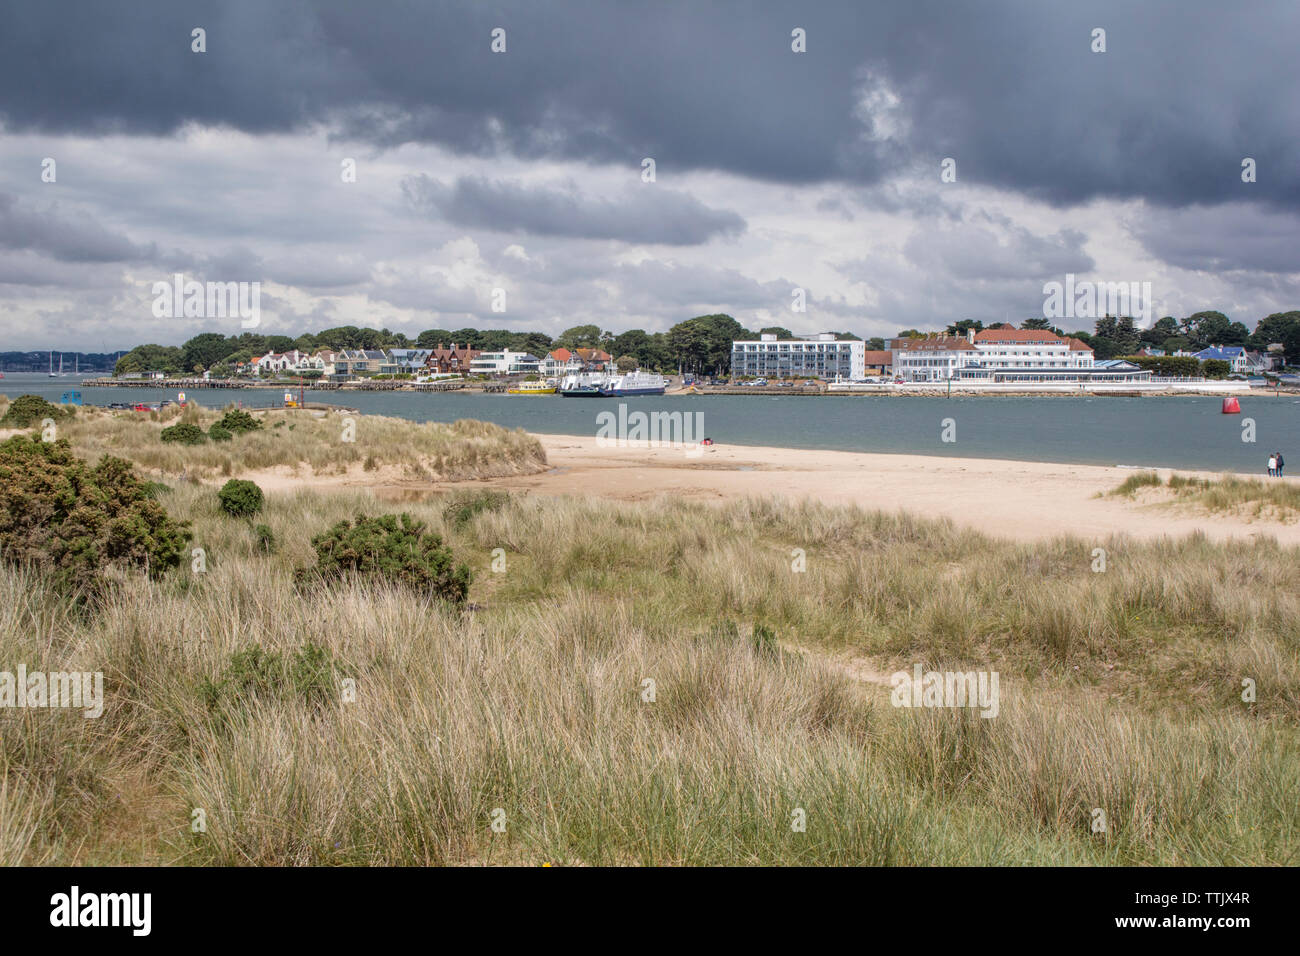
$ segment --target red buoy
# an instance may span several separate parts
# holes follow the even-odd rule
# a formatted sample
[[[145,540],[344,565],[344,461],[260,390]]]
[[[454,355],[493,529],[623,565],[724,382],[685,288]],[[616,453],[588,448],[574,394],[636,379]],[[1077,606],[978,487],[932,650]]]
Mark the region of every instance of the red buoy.
[[[1240,407],[1238,398],[1233,396],[1223,398],[1222,409],[1222,414],[1240,414]]]

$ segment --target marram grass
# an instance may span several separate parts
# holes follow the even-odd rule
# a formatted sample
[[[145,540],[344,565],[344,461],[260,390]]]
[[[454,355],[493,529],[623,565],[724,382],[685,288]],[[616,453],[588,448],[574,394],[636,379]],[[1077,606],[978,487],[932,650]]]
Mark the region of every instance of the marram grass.
[[[222,515],[213,488],[181,483],[161,498],[175,517],[192,519],[208,570],[127,582],[91,617],[20,569],[0,570],[0,660],[5,668],[104,670],[105,715],[25,710],[0,711],[0,860],[7,863],[362,864],[1175,864],[1294,865],[1300,858],[1300,554],[1268,540],[1237,544],[1063,540],[1031,545],[997,542],[939,520],[755,500],[714,507],[666,499],[632,505],[580,499],[516,498],[463,516],[439,497],[394,509],[359,491],[271,493],[260,516],[280,544],[265,554],[249,523]],[[451,610],[388,588],[351,583],[297,592],[291,572],[311,559],[310,536],[359,511],[407,510],[439,531],[476,572],[467,609]],[[888,689],[843,667],[844,659],[871,661],[876,669],[992,669],[1001,672],[1000,714],[892,708]],[[229,673],[233,656],[255,644],[287,657],[313,643],[336,665],[340,694],[324,704],[285,686],[210,702],[203,687]],[[749,638],[756,623],[777,633],[779,650],[765,650]],[[355,702],[342,701],[342,675],[355,675]],[[1107,549],[1106,572],[1092,571],[1094,547]],[[1243,677],[1254,681],[1256,701],[1241,700]],[[1106,832],[1092,831],[1095,809],[1106,813]],[[792,571],[795,549],[804,551],[805,572]],[[191,832],[200,809],[206,832]]]

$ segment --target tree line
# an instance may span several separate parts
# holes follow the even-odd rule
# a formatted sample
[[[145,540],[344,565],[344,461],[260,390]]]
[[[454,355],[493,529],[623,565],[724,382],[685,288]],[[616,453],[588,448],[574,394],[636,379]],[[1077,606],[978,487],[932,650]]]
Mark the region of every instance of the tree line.
[[[342,326],[294,337],[282,335],[200,333],[180,346],[140,345],[123,355],[116,365],[115,374],[137,374],[157,369],[171,375],[210,372],[218,378],[233,374],[235,367],[270,352],[337,350],[449,347],[452,343],[486,352],[508,349],[541,357],[558,348],[601,348],[617,360],[629,359],[641,368],[661,372],[685,371],[706,374],[724,374],[729,370],[732,341],[772,332],[791,338],[790,330],[771,327],[751,332],[727,314],[697,316],[674,325],[669,331],[650,333],[639,328],[616,334],[591,324],[572,327],[554,338],[542,332],[468,328],[425,330],[413,338],[389,330]],[[841,338],[856,339],[851,333],[837,333]]]
[[[233,374],[235,367],[269,352],[357,349],[430,348],[454,344],[484,351],[512,350],[542,357],[556,348],[600,348],[615,358],[652,371],[724,374],[730,371],[731,342],[770,333],[786,339],[795,337],[789,329],[773,326],[750,331],[730,315],[719,313],[688,318],[662,333],[635,329],[616,334],[592,324],[574,326],[554,338],[542,332],[467,328],[425,330],[413,338],[384,329],[341,326],[293,337],[282,335],[200,333],[180,346],[139,345],[117,361],[114,374],[135,374],[157,369],[171,375],[211,373],[218,378]],[[1211,345],[1241,345],[1261,352],[1274,342],[1283,344],[1287,365],[1300,364],[1300,311],[1274,313],[1260,320],[1253,331],[1217,311],[1201,311],[1185,318],[1163,317],[1146,329],[1138,328],[1133,318],[1108,316],[1097,320],[1092,331],[1065,332],[1043,317],[1022,321],[1020,329],[1043,329],[1077,338],[1092,348],[1098,361],[1132,354],[1147,346],[1170,352],[1199,350]],[[962,319],[947,326],[946,332],[957,335],[986,328],[980,320]],[[878,337],[865,340],[868,349],[885,350],[886,340]],[[899,338],[926,334],[910,328],[899,333]],[[854,333],[838,332],[838,339],[860,340]]]

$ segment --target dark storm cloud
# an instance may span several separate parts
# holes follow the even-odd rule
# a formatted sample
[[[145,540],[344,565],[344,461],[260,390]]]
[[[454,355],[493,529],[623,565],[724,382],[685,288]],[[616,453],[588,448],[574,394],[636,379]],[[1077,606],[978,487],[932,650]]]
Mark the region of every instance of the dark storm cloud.
[[[1239,7],[1210,0],[1107,0],[1076,9],[1062,4],[917,2],[868,5],[857,0],[821,4],[634,2],[359,4],[354,2],[106,3],[96,1],[11,6],[0,39],[0,108],[11,130],[167,132],[190,119],[254,131],[285,130],[321,120],[380,145],[431,141],[463,153],[635,164],[655,156],[661,181],[678,169],[718,169],[771,181],[872,183],[906,165],[938,168],[942,157],[957,159],[960,181],[995,185],[1063,204],[1100,196],[1141,197],[1166,205],[1243,199],[1292,207],[1300,205],[1300,72],[1292,68],[1300,5],[1280,0]],[[1259,162],[1259,182],[1240,183],[1240,161],[1248,155]],[[489,53],[490,30],[507,28],[507,53]],[[190,29],[206,28],[208,53],[190,53]],[[806,28],[808,53],[790,52],[790,30]],[[1107,53],[1089,51],[1091,29],[1107,30]]]
[[[745,227],[744,219],[730,211],[709,209],[692,196],[650,183],[627,188],[616,201],[585,196],[571,184],[563,189],[490,180],[480,177],[462,177],[451,186],[423,175],[407,177],[402,184],[403,194],[414,210],[463,226],[507,232],[678,245],[696,245],[717,236],[741,233]]]

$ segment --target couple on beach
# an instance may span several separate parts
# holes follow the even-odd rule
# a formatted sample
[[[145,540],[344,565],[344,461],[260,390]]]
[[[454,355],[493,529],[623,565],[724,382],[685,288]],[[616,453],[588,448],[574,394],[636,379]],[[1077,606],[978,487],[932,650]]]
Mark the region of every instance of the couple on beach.
[[[1284,459],[1280,451],[1269,457],[1268,462],[1268,476],[1281,477],[1283,476]]]

